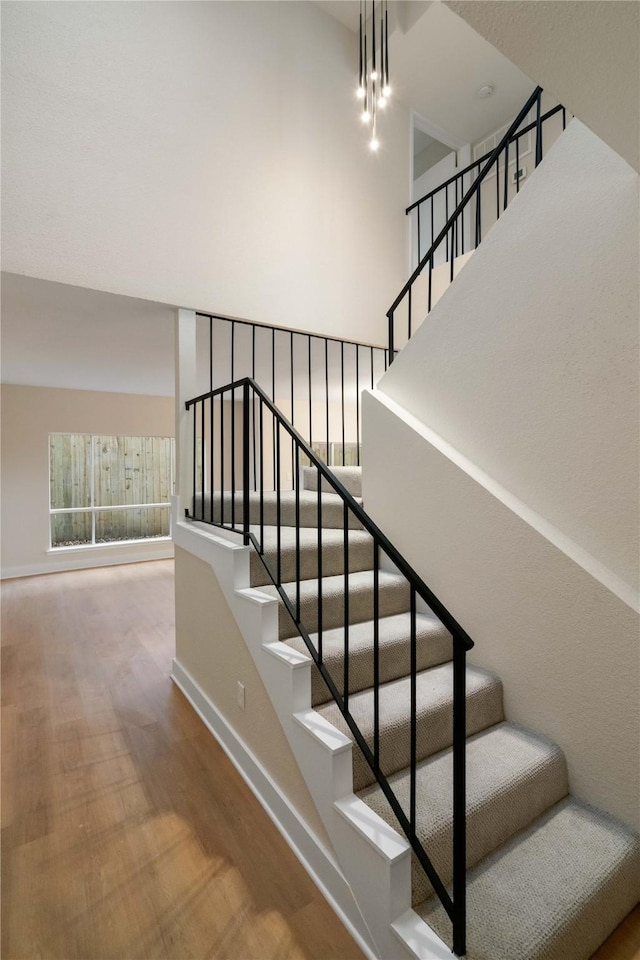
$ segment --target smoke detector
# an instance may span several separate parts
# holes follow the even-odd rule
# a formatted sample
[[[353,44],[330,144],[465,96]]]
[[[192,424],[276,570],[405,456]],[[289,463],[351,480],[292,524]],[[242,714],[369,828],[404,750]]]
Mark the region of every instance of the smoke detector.
[[[481,86],[477,91],[477,97],[481,99],[485,99],[493,95],[495,88],[493,84],[488,83]]]

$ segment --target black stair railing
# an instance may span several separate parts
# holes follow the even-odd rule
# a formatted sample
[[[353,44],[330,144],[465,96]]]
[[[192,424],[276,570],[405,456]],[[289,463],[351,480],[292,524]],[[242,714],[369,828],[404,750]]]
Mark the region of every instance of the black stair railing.
[[[193,482],[191,508],[186,511],[186,518],[241,533],[245,545],[252,545],[345,720],[355,740],[452,923],[454,953],[461,957],[465,951],[466,921],[466,785],[465,781],[466,719],[465,683],[466,653],[474,645],[465,631],[263,390],[248,376],[188,401],[185,407],[192,412],[193,450]],[[452,765],[452,896],[421,842],[416,831],[417,785],[417,611],[423,605],[434,613],[451,635],[453,702]],[[407,705],[408,742],[403,747],[410,773],[409,801],[406,809],[389,782],[388,757],[381,748],[380,723],[380,584],[389,568],[405,578],[410,620],[410,701]],[[362,733],[350,710],[349,530],[364,529],[371,537],[373,572],[371,602],[373,677],[373,730],[369,738]],[[336,612],[323,590],[323,487],[336,497],[324,510],[333,509],[332,528],[342,531],[343,610],[338,612],[344,625],[341,669],[327,668],[322,638],[331,625],[327,610],[335,620]],[[318,591],[312,604],[302,594],[301,565],[301,528],[318,527],[314,569]],[[284,579],[283,527],[294,530],[295,559],[293,580]],[[315,468],[316,494],[301,490],[301,464]],[[233,438],[229,435],[230,410],[238,406],[238,427]],[[289,577],[292,569],[290,557],[285,571]]]
[[[536,168],[543,158],[543,140],[544,124],[561,112],[563,131],[567,121],[566,109],[560,103],[542,115],[542,88],[537,86],[494,150],[479,158],[439,186],[411,204],[405,212],[416,218],[418,264],[387,312],[389,363],[393,360],[432,307],[434,296],[434,268],[439,267],[448,275],[448,283],[453,281],[457,258],[477,248],[492,223],[498,220],[513,197],[521,189],[521,138],[531,135]],[[483,189],[490,174],[495,174],[495,196]],[[425,228],[432,242],[423,256],[422,251]],[[416,282],[426,272],[426,290],[416,290]],[[438,278],[440,285],[447,280],[447,276]],[[532,113],[536,115],[532,122],[526,122]],[[510,191],[510,170],[514,180]],[[444,219],[444,224],[438,232],[438,226]],[[418,312],[416,325],[416,300]]]
[[[318,456],[329,465],[360,465],[361,429],[360,404],[362,389],[374,387],[388,367],[388,353],[384,347],[276,326],[258,324],[247,320],[200,312],[196,314],[199,325],[199,337],[206,339],[206,346],[198,355],[207,355],[209,389],[247,377],[261,383],[269,391],[272,401],[284,410]],[[235,416],[228,428],[235,431]]]

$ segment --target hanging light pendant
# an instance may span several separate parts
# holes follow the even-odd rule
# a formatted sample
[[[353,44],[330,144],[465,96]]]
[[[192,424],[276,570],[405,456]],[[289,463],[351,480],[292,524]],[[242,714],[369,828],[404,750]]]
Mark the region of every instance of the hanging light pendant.
[[[362,122],[371,125],[371,135],[370,146],[373,151],[378,150],[379,142],[377,138],[378,111],[385,107],[391,94],[389,79],[388,33],[388,0],[371,0],[370,32],[368,28],[367,7],[367,0],[360,0],[359,37],[359,78],[358,95],[362,102]],[[376,26],[379,14],[379,30],[376,34]],[[369,61],[369,49],[372,53]]]

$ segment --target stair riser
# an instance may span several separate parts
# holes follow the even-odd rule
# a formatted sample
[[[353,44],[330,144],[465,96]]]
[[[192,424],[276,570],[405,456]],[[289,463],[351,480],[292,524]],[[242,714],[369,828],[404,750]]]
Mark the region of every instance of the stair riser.
[[[404,583],[381,584],[379,591],[379,616],[389,616],[404,612],[409,608],[409,587]],[[374,613],[374,594],[371,586],[361,589],[349,589],[349,622],[353,624],[372,620]],[[345,617],[344,592],[323,595],[322,606],[323,631],[343,626]],[[318,598],[314,596],[301,598],[300,619],[308,633],[316,633],[318,629]],[[285,608],[281,604],[279,620],[279,638],[283,640],[296,636],[298,632]],[[290,596],[292,604],[296,606],[296,595],[293,591]]]
[[[373,562],[373,545],[371,541],[363,543],[349,543],[349,572],[355,572],[371,569]],[[323,546],[322,557],[322,568],[323,576],[341,575],[344,571],[344,546],[340,543]],[[300,548],[300,580],[316,579],[318,575],[318,548],[309,546]],[[286,583],[296,580],[296,549],[289,547],[281,552],[280,560],[281,568],[281,582]],[[261,586],[272,582],[261,560],[254,551],[251,556],[251,586]],[[267,550],[263,555],[269,569],[276,578],[277,573],[277,550]]]
[[[232,521],[232,499],[230,494],[224,496],[224,508],[221,507],[220,497],[217,493],[214,497],[213,512],[213,519],[211,515],[211,497],[204,496],[204,521],[230,526]],[[323,502],[322,511],[322,528],[340,529],[344,527],[344,509],[342,503],[333,500],[329,502]],[[317,505],[315,499],[310,502],[301,502],[299,512],[299,525],[304,528],[317,527]],[[296,523],[296,508],[292,498],[281,499],[280,512],[280,522],[282,526],[294,527]],[[264,498],[262,523],[266,526],[276,526],[278,518],[277,504],[272,494]],[[252,495],[250,503],[250,523],[258,525],[261,521],[259,500]],[[243,499],[241,493],[237,493],[235,499],[235,513],[234,522],[238,527],[243,521]],[[352,530],[361,530],[362,526],[349,510],[348,517],[348,527]],[[198,495],[194,501],[195,519],[200,519],[202,515],[201,506],[201,499]]]
[[[346,468],[334,467],[332,470],[336,477],[352,496],[357,497],[362,497],[362,489],[361,472],[360,468]],[[306,490],[317,491],[318,487],[318,472],[316,468],[305,467],[303,470],[303,485]],[[321,486],[322,492],[329,493],[335,493],[335,489],[324,477],[321,482]]]
[[[410,668],[410,638],[403,638],[394,643],[380,647],[379,666],[379,683],[385,683],[406,675]],[[441,636],[433,638],[418,635],[416,644],[417,656],[417,667],[419,671],[447,662],[451,659],[451,637],[443,630]],[[370,647],[350,652],[350,693],[356,693],[374,685],[372,652],[373,638]],[[323,650],[325,665],[339,689],[343,689],[344,659],[342,652],[328,650]],[[312,669],[312,702],[313,706],[326,702],[329,698],[328,689],[318,670]],[[316,635],[312,639],[317,646]]]

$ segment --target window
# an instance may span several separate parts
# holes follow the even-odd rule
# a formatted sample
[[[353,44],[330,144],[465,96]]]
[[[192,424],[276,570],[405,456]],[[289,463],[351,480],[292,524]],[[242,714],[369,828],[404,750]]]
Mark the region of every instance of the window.
[[[168,437],[132,437],[77,434],[50,434],[50,542],[52,549],[154,539],[170,537],[170,496],[173,485],[174,440]]]

